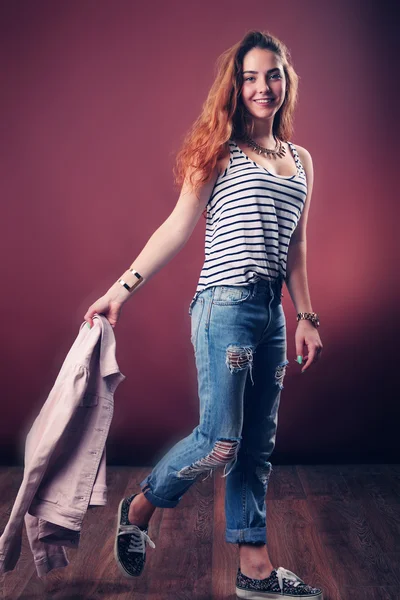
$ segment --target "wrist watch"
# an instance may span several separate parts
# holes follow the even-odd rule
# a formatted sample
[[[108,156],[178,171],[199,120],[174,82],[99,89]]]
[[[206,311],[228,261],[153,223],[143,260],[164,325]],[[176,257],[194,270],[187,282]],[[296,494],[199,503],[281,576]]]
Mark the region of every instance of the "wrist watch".
[[[317,329],[320,325],[319,317],[317,313],[312,313],[302,312],[297,314],[297,319],[298,323],[301,319],[305,319],[310,320]]]

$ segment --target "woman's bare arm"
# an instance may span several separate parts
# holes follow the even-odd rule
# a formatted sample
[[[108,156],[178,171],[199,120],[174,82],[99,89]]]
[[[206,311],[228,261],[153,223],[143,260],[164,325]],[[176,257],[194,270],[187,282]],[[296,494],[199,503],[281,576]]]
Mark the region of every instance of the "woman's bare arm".
[[[215,166],[210,180],[197,188],[197,196],[189,185],[187,176],[175,208],[169,216],[153,234],[130,267],[135,270],[143,277],[143,281],[131,292],[125,289],[118,281],[107,291],[106,296],[113,301],[124,303],[140,288],[168,263],[186,244],[207,204],[218,175],[218,170]],[[127,269],[120,277],[130,285],[134,284],[136,277]]]

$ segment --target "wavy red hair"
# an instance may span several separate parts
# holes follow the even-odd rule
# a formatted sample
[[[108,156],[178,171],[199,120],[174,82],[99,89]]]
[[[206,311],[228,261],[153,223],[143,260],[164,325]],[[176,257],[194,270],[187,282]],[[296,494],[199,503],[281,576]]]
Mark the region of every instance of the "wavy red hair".
[[[201,112],[184,139],[182,146],[176,157],[176,161],[173,170],[175,184],[180,188],[186,180],[193,189],[197,190],[198,186],[208,181],[217,162],[228,149],[228,142],[231,137],[240,139],[244,133],[252,135],[254,124],[252,119],[250,125],[241,98],[243,82],[242,72],[244,56],[254,47],[274,51],[282,64],[286,80],[286,93],[284,102],[274,118],[273,129],[274,136],[283,141],[290,139],[293,131],[293,114],[297,102],[298,84],[298,77],[291,63],[289,50],[282,41],[267,32],[252,30],[245,35],[242,40],[226,50],[216,61],[217,74]]]

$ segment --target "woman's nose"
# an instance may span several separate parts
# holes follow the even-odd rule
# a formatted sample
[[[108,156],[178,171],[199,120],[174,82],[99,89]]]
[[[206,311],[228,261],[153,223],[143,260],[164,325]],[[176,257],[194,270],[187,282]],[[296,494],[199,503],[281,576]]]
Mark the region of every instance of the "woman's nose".
[[[270,93],[270,87],[268,83],[269,82],[265,82],[263,83],[262,83],[259,90],[259,94],[268,93]]]

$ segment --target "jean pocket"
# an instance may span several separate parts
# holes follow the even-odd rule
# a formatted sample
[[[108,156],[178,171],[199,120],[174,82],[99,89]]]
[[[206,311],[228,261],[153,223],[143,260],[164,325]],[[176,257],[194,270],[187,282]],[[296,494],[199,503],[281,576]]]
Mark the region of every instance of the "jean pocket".
[[[213,305],[234,305],[239,304],[250,298],[252,291],[252,286],[216,286],[213,298]]]

